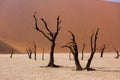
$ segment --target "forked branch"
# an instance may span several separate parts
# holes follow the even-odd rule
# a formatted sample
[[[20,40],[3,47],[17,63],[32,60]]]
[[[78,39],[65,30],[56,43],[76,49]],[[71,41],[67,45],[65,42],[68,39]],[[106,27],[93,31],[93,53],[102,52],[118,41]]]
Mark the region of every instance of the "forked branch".
[[[26,48],[26,51],[28,54],[29,59],[33,58],[32,57],[32,52],[33,52],[31,48]]]
[[[43,31],[38,27],[38,21],[36,17],[36,13],[34,13],[33,18],[34,16],[35,24],[35,29],[43,34],[48,40],[52,41],[52,39]],[[45,26],[47,30],[50,30],[46,27],[48,26]],[[53,35],[51,34],[50,32],[51,36]],[[42,21],[44,20],[43,18]],[[46,25],[47,25],[47,24],[46,23]]]
[[[48,27],[47,23],[46,22],[42,17],[41,19],[43,23],[44,23],[45,27],[48,32],[48,34],[52,37],[53,37],[53,33],[51,31]]]
[[[87,63],[86,68],[88,71],[93,70],[95,69],[90,68],[91,63],[95,53],[97,49],[96,47],[98,46],[96,46],[97,42],[97,38],[99,30],[99,28],[97,28],[95,35],[94,32],[92,33],[91,37],[90,41],[91,40],[90,42],[91,46],[91,54],[89,58]]]
[[[34,16],[35,24],[35,29],[43,34],[51,43],[51,49],[50,54],[50,58],[49,62],[47,66],[50,67],[59,67],[59,66],[54,64],[54,51],[56,44],[56,39],[61,28],[60,25],[61,21],[58,15],[57,20],[57,22],[56,31],[54,32],[51,31],[48,26],[46,21],[42,18],[41,19],[41,20],[44,24],[44,26],[47,32],[45,32],[41,29],[38,27],[37,18],[36,17],[36,13],[34,13],[33,18]]]

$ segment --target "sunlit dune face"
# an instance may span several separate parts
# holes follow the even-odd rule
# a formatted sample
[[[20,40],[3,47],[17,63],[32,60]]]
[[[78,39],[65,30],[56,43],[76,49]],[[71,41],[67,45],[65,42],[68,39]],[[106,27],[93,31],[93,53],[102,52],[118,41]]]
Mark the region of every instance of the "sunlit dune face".
[[[39,26],[44,30],[44,25],[41,21],[40,19],[41,17],[45,19],[48,24],[50,28],[53,32],[56,30],[56,17],[59,15],[62,22],[60,26],[61,26],[61,30],[58,36],[56,43],[56,51],[66,51],[66,49],[59,48],[61,47],[61,46],[70,41],[71,37],[68,31],[72,31],[75,35],[78,43],[79,50],[81,50],[83,42],[85,42],[87,46],[86,47],[86,51],[90,50],[90,37],[92,32],[98,27],[100,27],[100,31],[98,41],[98,45],[102,45],[104,42],[107,46],[108,50],[112,51],[112,47],[119,48],[120,48],[120,37],[116,36],[116,35],[120,34],[120,7],[118,4],[100,0],[11,0],[0,0],[0,39],[1,39],[7,42],[23,51],[27,47],[32,46],[34,40],[36,42],[38,50],[42,50],[43,48],[48,51],[49,51],[50,47],[50,44],[48,40],[40,33],[34,29],[34,23],[33,14],[36,10],[36,15],[38,19]]]

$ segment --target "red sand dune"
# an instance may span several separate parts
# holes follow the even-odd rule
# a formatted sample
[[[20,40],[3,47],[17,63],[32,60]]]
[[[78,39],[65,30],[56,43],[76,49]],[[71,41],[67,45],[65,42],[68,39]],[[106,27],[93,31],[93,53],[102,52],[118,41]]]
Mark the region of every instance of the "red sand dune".
[[[120,48],[120,36],[119,38],[120,30],[120,3],[117,3],[107,2],[103,0],[54,0],[5,0],[1,0],[0,3],[0,38],[5,41],[10,43],[11,45],[15,46],[20,50],[24,51],[26,47],[31,46],[34,39],[37,44],[37,48],[38,46],[39,50],[44,48],[45,50],[49,50],[50,43],[38,32],[33,29],[34,25],[33,14],[35,10],[37,12],[37,16],[39,19],[39,25],[44,25],[40,22],[40,17],[43,17],[47,21],[49,25],[52,30],[55,30],[56,17],[59,15],[62,20],[61,26],[62,28],[57,40],[57,46],[56,51],[61,52],[67,51],[65,49],[61,49],[60,46],[64,45],[66,43],[70,40],[70,36],[68,32],[68,30],[70,30],[75,33],[78,44],[80,49],[78,50],[81,50],[82,44],[84,41],[87,45],[85,46],[87,46],[86,51],[90,50],[89,49],[90,40],[90,36],[93,30],[94,30],[98,27],[100,27],[100,32],[98,40],[98,45],[100,45],[104,43],[107,45],[107,51],[113,51],[114,47],[118,49]]]
[[[6,43],[0,40],[0,54],[10,54],[13,48],[14,50],[15,53],[20,53],[20,51],[19,51]]]

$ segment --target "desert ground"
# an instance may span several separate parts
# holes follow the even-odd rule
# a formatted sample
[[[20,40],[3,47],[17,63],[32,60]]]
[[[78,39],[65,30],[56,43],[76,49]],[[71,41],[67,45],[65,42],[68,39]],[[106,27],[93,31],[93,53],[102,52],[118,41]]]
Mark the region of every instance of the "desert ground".
[[[56,53],[55,56],[55,63],[62,66],[63,67],[57,68],[53,68],[43,67],[41,66],[46,66],[49,60],[49,54],[45,54],[45,59],[46,60],[42,61],[41,56],[41,54],[37,54],[37,59],[35,62],[33,54],[32,59],[29,59],[27,54],[13,54],[13,58],[11,59],[9,54],[0,55],[0,80],[120,80],[120,59],[115,59],[116,54],[114,53],[105,53],[103,58],[98,57],[101,55],[98,53],[96,53],[93,59],[91,66],[93,68],[97,70],[95,71],[85,71],[87,70],[80,71],[76,71],[75,68],[74,60],[70,61],[69,58],[69,54],[65,53]],[[82,61],[80,60],[80,62],[83,68],[86,64],[89,56],[91,54],[85,53],[84,60]],[[81,56],[81,53],[79,56],[79,60]]]

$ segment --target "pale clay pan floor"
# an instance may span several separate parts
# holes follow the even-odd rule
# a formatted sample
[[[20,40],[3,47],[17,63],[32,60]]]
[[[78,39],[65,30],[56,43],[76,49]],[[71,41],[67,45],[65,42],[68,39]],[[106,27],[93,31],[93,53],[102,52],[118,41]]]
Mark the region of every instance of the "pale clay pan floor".
[[[5,55],[0,55],[0,80],[120,80],[120,59],[115,59],[115,53],[106,53],[103,58],[100,58],[99,55],[101,54],[97,53],[96,53],[91,65],[91,67],[96,69],[96,71],[85,71],[87,70],[81,71],[75,71],[75,67],[74,60],[70,61],[68,55],[70,54],[60,54],[56,53],[55,56],[55,63],[64,67],[59,68],[54,68],[40,67],[42,66],[46,66],[49,60],[49,54],[45,54],[45,59],[43,62],[41,59],[41,54],[37,54],[37,60],[36,62],[33,58],[32,60],[28,59],[28,58],[27,54],[14,54],[12,59],[9,58],[10,55],[9,54]],[[82,67],[85,67],[88,58],[90,54],[85,54],[85,57],[83,61],[80,60]],[[81,53],[79,56],[79,60],[81,55]]]

